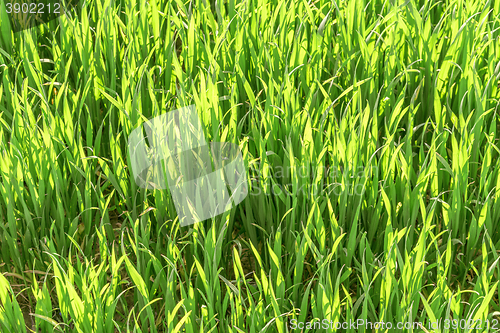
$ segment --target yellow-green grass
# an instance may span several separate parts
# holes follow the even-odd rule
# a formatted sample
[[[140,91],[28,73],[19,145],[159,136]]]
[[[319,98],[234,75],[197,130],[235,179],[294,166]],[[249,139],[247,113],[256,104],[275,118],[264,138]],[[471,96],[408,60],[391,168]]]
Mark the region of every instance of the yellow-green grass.
[[[430,332],[494,332],[494,320],[499,320],[500,174],[498,134],[500,103],[500,1],[486,0],[411,1],[351,0],[344,1],[262,0],[225,1],[135,0],[82,0],[82,7],[45,25],[12,34],[3,5],[0,1],[0,272],[0,332],[86,332],[291,332],[290,322],[325,319],[340,323],[360,319],[376,322],[435,322],[439,320],[474,320],[475,328],[424,329]],[[206,141],[231,142],[238,144],[248,165],[251,194],[234,209],[209,221],[181,228],[168,191],[138,189],[131,174],[126,140],[131,131],[149,118],[194,103],[204,124]],[[338,332],[362,332],[371,330],[349,328]]]

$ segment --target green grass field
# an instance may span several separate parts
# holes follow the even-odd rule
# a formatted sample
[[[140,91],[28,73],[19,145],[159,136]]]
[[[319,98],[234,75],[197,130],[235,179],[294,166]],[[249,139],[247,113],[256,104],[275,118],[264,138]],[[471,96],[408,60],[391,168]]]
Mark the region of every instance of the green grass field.
[[[5,8],[8,0],[0,0],[0,332],[279,332],[496,332],[500,330],[498,282],[500,274],[500,1],[492,0],[343,0],[241,0],[210,1],[156,0],[81,0],[81,7],[46,24],[13,34]],[[169,191],[139,189],[131,175],[127,141],[129,133],[150,118],[195,103],[207,140],[239,144],[248,169],[249,196],[235,208],[213,219],[181,228]],[[296,324],[317,320],[339,324],[360,320],[386,323],[386,327],[300,328]]]

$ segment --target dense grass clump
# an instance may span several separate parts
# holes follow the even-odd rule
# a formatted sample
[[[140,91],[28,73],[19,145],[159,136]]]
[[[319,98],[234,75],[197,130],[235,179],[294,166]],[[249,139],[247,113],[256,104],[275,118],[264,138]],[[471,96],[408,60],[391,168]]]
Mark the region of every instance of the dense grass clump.
[[[494,332],[500,329],[500,308],[498,295],[500,236],[500,118],[500,1],[488,0],[369,0],[241,0],[212,1],[152,0],[91,0],[49,23],[13,34],[5,10],[5,1],[0,3],[0,274],[0,332],[8,332],[292,332],[298,323],[325,319],[334,325],[358,320],[391,323],[379,332]],[[250,195],[235,208],[211,220],[181,228],[169,191],[139,189],[130,173],[127,136],[147,119],[195,103],[207,141],[238,143],[248,167]],[[373,332],[370,326],[349,327],[326,331],[349,332]],[[398,330],[397,323],[411,323]]]

